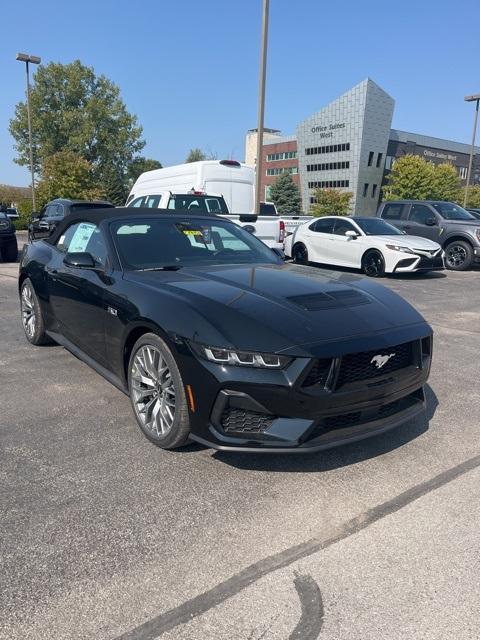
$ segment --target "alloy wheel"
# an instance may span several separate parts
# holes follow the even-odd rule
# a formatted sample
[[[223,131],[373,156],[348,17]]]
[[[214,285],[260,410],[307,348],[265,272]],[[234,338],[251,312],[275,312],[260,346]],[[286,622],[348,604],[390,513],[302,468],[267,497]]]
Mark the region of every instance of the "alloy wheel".
[[[33,338],[35,334],[36,324],[36,320],[32,289],[30,285],[26,283],[22,289],[21,300],[22,321],[24,329],[29,338]]]
[[[382,275],[384,271],[384,265],[382,257],[377,253],[369,253],[364,260],[364,271],[366,275],[372,277],[376,277]]]
[[[453,269],[461,267],[465,262],[467,258],[467,253],[466,249],[462,245],[454,244],[449,245],[446,254],[446,261],[448,266]]]
[[[131,366],[131,391],[134,410],[143,427],[157,437],[163,437],[171,431],[175,419],[176,397],[174,382],[170,370],[164,357],[160,350],[152,345],[145,345],[138,350],[133,359]]]
[[[303,244],[300,244],[295,247],[294,256],[294,260],[296,263],[303,264],[307,264],[308,262],[308,252],[306,248]]]

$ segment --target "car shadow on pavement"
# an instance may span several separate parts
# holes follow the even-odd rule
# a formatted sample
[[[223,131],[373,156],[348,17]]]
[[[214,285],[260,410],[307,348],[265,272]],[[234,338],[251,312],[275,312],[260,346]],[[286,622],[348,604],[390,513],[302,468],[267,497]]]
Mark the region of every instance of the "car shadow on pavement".
[[[386,433],[350,444],[310,454],[256,454],[216,451],[212,457],[217,460],[234,467],[246,470],[289,472],[311,472],[328,471],[354,464],[382,455],[400,447],[426,432],[438,405],[437,396],[428,384],[425,389],[427,404],[425,416],[416,419]]]

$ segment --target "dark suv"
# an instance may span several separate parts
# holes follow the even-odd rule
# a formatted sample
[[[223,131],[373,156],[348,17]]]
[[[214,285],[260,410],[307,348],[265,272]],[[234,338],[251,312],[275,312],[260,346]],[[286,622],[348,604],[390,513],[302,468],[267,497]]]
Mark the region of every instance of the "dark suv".
[[[18,255],[18,249],[16,235],[16,230],[14,225],[9,218],[6,212],[0,212],[0,256],[3,262],[16,262]]]
[[[480,220],[455,203],[442,201],[429,201],[404,200],[400,201],[388,201],[381,204],[377,212],[377,216],[382,218],[408,234],[428,238],[439,243],[445,249],[445,261],[447,268],[455,270],[466,270],[474,263],[480,263]]]
[[[86,209],[94,209],[114,207],[114,205],[106,201],[87,201],[57,198],[46,204],[40,212],[32,214],[32,218],[28,228],[28,239],[31,241],[48,237],[58,224],[67,214]]]

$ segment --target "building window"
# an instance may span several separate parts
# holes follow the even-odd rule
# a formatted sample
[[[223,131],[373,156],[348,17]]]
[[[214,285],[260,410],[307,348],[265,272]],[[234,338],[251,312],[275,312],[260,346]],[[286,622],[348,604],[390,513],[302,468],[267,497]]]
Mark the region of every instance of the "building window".
[[[381,163],[383,155],[382,153],[378,153],[377,157],[376,166],[378,169],[381,165]]]
[[[377,188],[377,184],[372,184],[372,197],[374,198],[376,195]]]
[[[344,169],[349,169],[350,165],[349,161],[339,161],[337,162],[323,163],[319,164],[315,164],[307,165],[307,172],[335,170]]]
[[[385,166],[385,170],[391,170],[395,159],[393,156],[388,156],[386,157]]]
[[[308,182],[308,189],[315,189],[319,188],[323,189],[328,188],[344,188],[349,187],[349,180],[330,180],[326,181],[312,181]]]
[[[284,173],[293,174],[293,175],[298,174],[298,167],[291,167],[285,168],[267,168],[266,171],[266,175],[269,176],[276,176],[280,175]]]
[[[467,177],[467,167],[459,167],[459,175],[462,180],[465,180]]]
[[[368,161],[368,166],[371,166],[373,161],[374,156],[374,152],[372,151],[369,152]]]
[[[305,148],[306,155],[315,155],[335,152],[348,151],[350,150],[350,143],[342,143],[340,144],[330,145],[326,146],[318,147]]]
[[[288,151],[286,152],[267,154],[267,161],[276,161],[283,160],[294,159],[298,156],[296,151]]]
[[[367,196],[369,184],[368,183],[364,183],[363,190],[363,197],[365,197]]]

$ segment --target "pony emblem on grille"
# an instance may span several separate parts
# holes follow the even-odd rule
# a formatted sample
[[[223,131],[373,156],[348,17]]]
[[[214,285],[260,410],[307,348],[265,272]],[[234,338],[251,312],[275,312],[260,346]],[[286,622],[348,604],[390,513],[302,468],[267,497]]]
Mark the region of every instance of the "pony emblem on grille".
[[[370,363],[375,365],[378,369],[381,369],[390,359],[396,355],[395,353],[392,353],[388,355],[384,355],[378,354],[376,355],[371,359]]]

